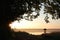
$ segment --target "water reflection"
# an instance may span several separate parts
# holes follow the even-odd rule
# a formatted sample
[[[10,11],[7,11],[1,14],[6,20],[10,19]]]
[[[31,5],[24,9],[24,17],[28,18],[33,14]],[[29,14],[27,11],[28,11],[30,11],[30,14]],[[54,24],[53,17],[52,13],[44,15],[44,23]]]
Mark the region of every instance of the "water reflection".
[[[44,30],[42,29],[14,29],[15,32],[22,31],[22,32],[26,32],[30,34],[36,35],[40,35],[44,33]],[[59,32],[60,30],[60,29],[47,29],[46,32],[47,33],[55,32]]]

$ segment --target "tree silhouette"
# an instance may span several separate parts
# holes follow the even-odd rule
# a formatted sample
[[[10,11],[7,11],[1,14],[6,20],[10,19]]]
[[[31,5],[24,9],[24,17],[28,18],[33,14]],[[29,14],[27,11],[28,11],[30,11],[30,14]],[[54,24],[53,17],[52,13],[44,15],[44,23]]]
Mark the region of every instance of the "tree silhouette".
[[[6,40],[10,38],[7,38],[10,34],[11,30],[10,32],[11,28],[10,30],[9,25],[12,21],[17,20],[17,18],[17,17],[21,18],[19,19],[18,20],[23,19],[23,18],[27,20],[31,20],[31,21],[35,18],[36,18],[40,15],[39,12],[41,9],[40,10],[41,6],[44,6],[44,14],[47,14],[45,18],[45,21],[48,23],[49,22],[48,17],[49,19],[48,14],[51,14],[52,15],[52,19],[59,19],[60,17],[60,0],[1,0],[1,7],[0,20],[0,30],[1,34],[0,35],[1,35],[2,33],[3,37],[0,36],[2,40],[4,38],[5,38],[7,39]],[[23,17],[23,16],[25,13],[26,15]],[[35,14],[32,13],[35,12]]]
[[[59,19],[60,17],[60,1],[58,0],[22,0],[24,1],[20,0],[12,0],[14,1],[11,0],[7,3],[10,5],[8,5],[10,8],[10,14],[9,18],[14,19],[15,16],[15,18],[18,17],[22,19],[24,14],[26,14],[26,16],[24,16],[26,20],[31,20],[31,21],[35,18],[36,18],[40,15],[39,12],[41,9],[40,10],[41,6],[44,6],[44,14],[46,14],[45,20],[48,24],[49,20],[47,19],[49,19],[48,14],[52,15],[52,19]],[[35,12],[35,14],[32,13]],[[11,15],[12,15],[12,16],[11,17]],[[18,20],[19,20],[19,19],[18,18]]]
[[[5,18],[6,19],[11,20],[12,21],[17,19],[17,17],[21,18],[21,19],[25,17],[26,20],[30,20],[29,19],[31,20],[38,17],[40,15],[39,12],[41,9],[40,10],[41,6],[44,6],[44,14],[47,14],[45,18],[45,21],[48,22],[49,22],[48,19],[49,19],[48,14],[52,15],[52,19],[59,19],[60,17],[60,1],[58,0],[8,0],[3,2],[6,2],[1,4],[4,4],[2,5],[3,7],[3,15]],[[24,14],[25,14],[27,15],[23,17]],[[36,12],[35,13],[35,14],[32,13]],[[18,20],[19,20],[19,19],[18,18]]]

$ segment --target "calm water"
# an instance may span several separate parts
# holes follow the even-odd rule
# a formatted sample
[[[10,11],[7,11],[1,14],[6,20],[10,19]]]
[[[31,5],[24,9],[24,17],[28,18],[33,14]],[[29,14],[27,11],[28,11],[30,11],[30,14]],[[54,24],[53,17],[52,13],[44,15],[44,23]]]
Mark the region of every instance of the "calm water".
[[[44,31],[43,29],[19,29],[19,30],[15,30],[15,31],[19,31],[20,30],[20,31],[27,32],[30,34],[36,35],[40,35],[45,32]],[[60,29],[48,29],[47,28],[46,33],[56,32],[60,32]]]

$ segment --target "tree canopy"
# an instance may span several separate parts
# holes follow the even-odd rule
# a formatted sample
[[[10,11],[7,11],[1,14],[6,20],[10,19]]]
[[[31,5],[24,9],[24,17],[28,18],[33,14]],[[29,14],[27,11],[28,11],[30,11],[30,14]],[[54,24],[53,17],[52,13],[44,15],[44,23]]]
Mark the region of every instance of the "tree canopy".
[[[3,20],[7,19],[6,20],[6,21],[9,20],[13,21],[17,19],[17,17],[21,18],[17,20],[19,20],[25,18],[27,20],[31,20],[31,21],[35,18],[36,18],[40,15],[39,12],[41,10],[41,6],[44,6],[44,14],[46,14],[45,20],[48,24],[49,21],[47,20],[49,19],[48,14],[52,15],[52,19],[59,19],[60,17],[60,0],[8,0],[3,2],[2,0],[2,4],[4,4],[2,6],[3,14],[1,14],[2,21]],[[32,13],[35,12],[35,14]],[[22,16],[25,15],[24,17]]]

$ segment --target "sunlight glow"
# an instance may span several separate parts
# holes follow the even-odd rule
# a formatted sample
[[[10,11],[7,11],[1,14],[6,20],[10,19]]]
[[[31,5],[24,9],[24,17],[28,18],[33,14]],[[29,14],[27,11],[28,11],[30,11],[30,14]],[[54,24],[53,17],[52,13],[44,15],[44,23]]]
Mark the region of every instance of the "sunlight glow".
[[[18,23],[18,20],[17,20],[13,22],[9,25],[12,29],[41,29],[46,28],[50,29],[53,28],[51,29],[58,27],[56,28],[60,28],[59,26],[60,22],[59,23],[60,19],[58,20],[53,20],[50,18],[53,16],[49,15],[50,17],[49,19],[51,23],[47,23],[49,24],[45,23],[44,18],[46,15],[42,13],[44,13],[43,9],[44,11],[44,4],[42,2],[43,6],[41,8],[40,13],[39,11],[40,16],[38,18],[34,19],[32,20],[34,21],[27,21],[29,20],[21,19]],[[34,12],[31,14],[35,15],[38,13]],[[28,15],[26,14],[24,14],[23,17]]]
[[[16,29],[14,28],[19,29],[29,29],[30,27],[30,29],[34,28],[38,28],[35,26],[39,25],[37,26],[41,25],[39,23],[40,19],[40,15],[38,18],[34,19],[32,20],[34,21],[29,21],[24,19],[20,20],[20,22],[17,21],[17,20],[11,23],[9,26],[11,26],[12,29]],[[45,12],[43,11],[44,7],[43,5],[39,13],[43,14],[41,13]],[[37,15],[37,13],[36,12],[32,12],[32,15]],[[25,17],[26,18],[25,16],[27,16],[27,14],[25,14],[24,13],[23,18]],[[34,7],[33,10],[35,10]]]

